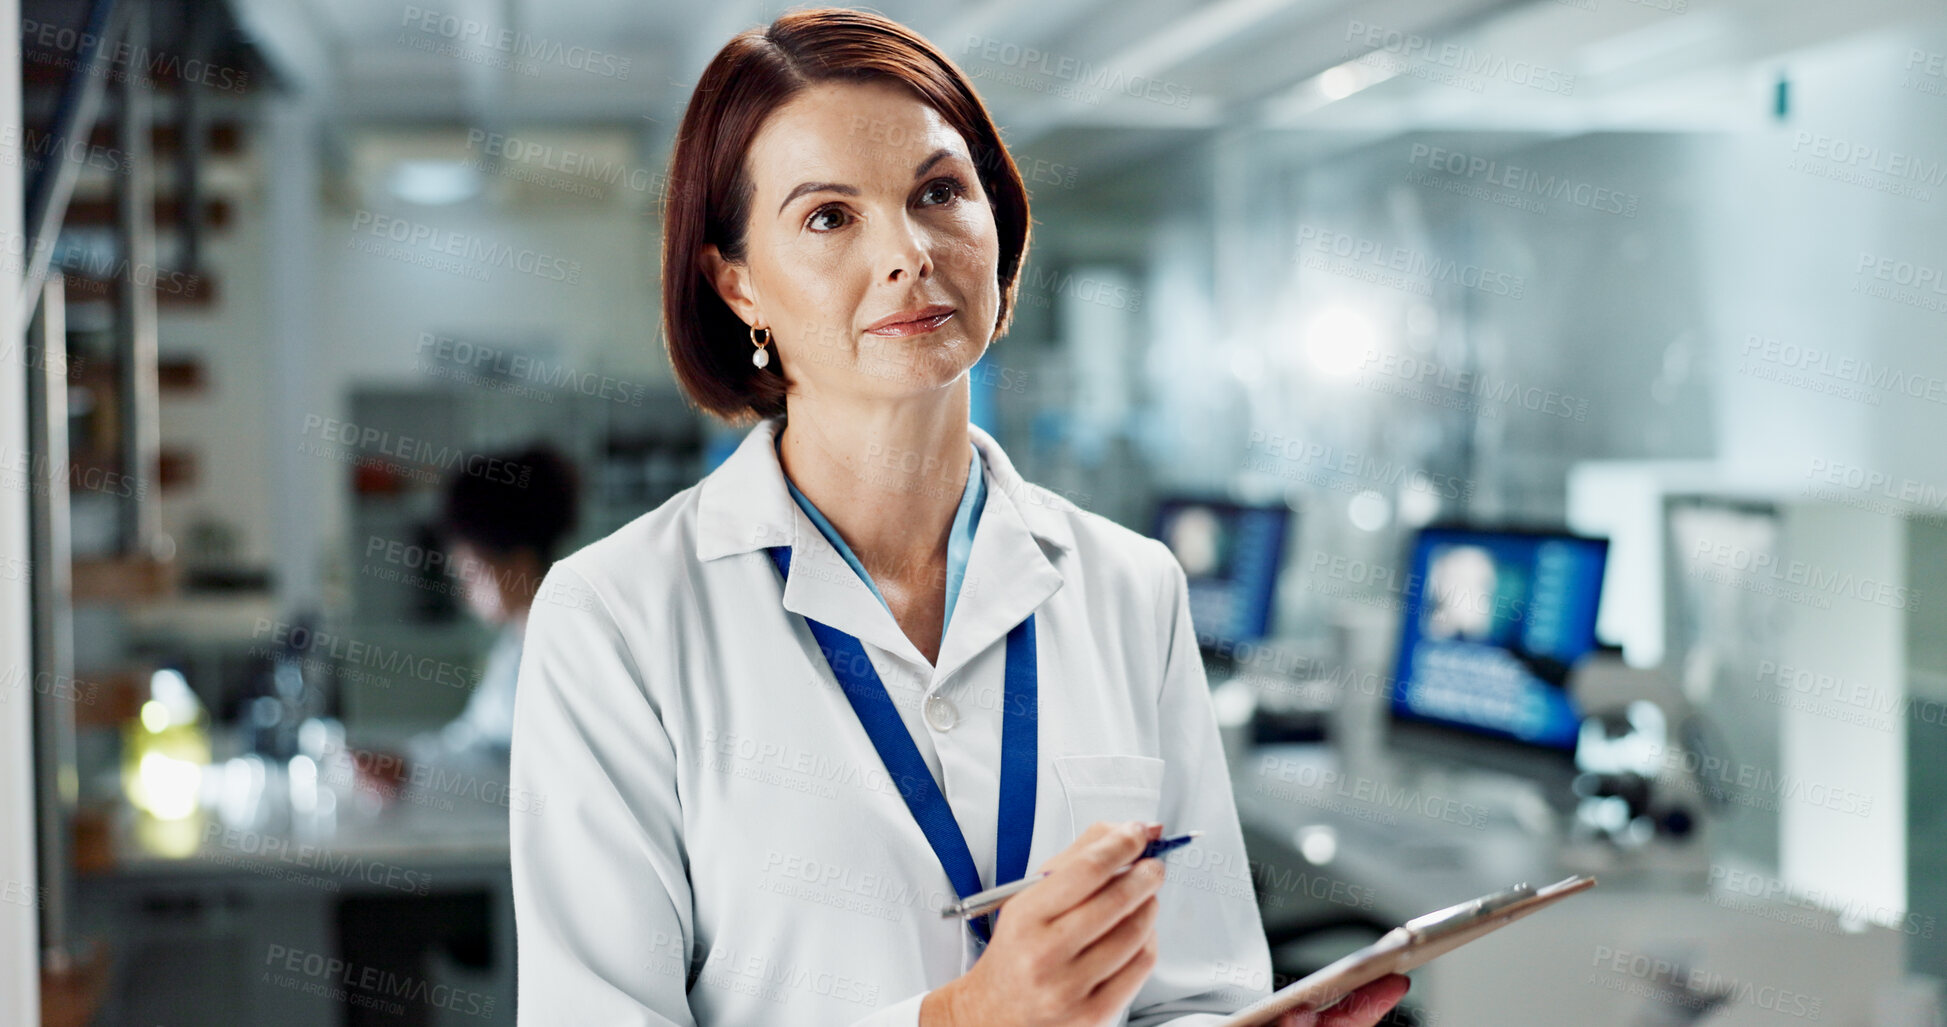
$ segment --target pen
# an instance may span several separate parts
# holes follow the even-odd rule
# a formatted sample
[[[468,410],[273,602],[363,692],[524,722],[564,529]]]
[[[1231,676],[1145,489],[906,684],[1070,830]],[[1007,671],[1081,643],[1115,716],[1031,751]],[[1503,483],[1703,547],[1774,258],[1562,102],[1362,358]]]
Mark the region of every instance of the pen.
[[[1007,900],[1048,875],[1050,871],[1041,871],[1012,882],[979,892],[962,900],[949,904],[940,910],[942,917],[970,919],[991,912]],[[1159,839],[1149,842],[1138,859],[1115,870],[1111,876],[1121,875],[1142,859],[1159,856],[1187,844],[1204,833],[1200,830],[1193,830],[1180,836]]]

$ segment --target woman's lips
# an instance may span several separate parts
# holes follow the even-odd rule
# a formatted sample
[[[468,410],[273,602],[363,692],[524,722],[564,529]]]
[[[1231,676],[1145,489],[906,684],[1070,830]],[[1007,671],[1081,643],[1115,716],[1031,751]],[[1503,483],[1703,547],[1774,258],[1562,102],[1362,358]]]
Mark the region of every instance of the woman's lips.
[[[909,336],[923,334],[934,331],[952,317],[957,311],[950,309],[941,313],[909,321],[897,322],[869,329],[868,333],[884,336]]]

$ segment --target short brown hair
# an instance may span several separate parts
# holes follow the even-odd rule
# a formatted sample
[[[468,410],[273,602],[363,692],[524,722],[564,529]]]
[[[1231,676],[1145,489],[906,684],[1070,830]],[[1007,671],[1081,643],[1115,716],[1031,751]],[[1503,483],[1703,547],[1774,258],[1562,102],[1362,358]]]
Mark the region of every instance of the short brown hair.
[[[769,370],[753,367],[748,328],[723,300],[705,275],[701,251],[712,242],[726,260],[740,264],[745,258],[745,233],[754,187],[747,169],[747,152],[765,119],[811,84],[824,81],[890,80],[907,84],[967,140],[983,189],[993,205],[999,244],[998,279],[1000,299],[995,338],[1007,331],[1030,232],[1029,202],[1023,181],[987,110],[962,71],[938,49],[907,27],[877,14],[830,8],[785,13],[766,28],[743,31],[722,48],[701,75],[678,130],[663,203],[663,316],[666,344],[679,384],[697,406],[734,425],[784,413],[787,376],[775,349]]]

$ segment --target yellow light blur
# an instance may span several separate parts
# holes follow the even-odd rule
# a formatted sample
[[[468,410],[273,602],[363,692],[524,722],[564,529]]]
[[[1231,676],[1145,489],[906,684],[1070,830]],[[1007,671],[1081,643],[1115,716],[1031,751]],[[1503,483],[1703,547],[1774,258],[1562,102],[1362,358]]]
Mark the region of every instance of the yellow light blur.
[[[142,755],[139,767],[136,794],[131,796],[136,805],[160,819],[172,820],[183,819],[193,814],[198,807],[201,767],[197,763],[168,756],[154,751]]]
[[[170,722],[169,712],[161,702],[152,699],[145,702],[140,709],[140,718],[145,728],[152,733],[159,733],[168,727]]]

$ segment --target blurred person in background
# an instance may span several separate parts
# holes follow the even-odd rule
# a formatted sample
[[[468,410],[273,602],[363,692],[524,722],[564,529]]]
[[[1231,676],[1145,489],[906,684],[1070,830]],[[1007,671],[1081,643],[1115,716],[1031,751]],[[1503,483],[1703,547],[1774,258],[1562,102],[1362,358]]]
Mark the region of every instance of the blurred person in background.
[[[572,533],[578,514],[579,478],[572,463],[552,447],[536,443],[516,452],[495,454],[480,462],[481,473],[462,473],[448,485],[439,524],[468,610],[498,633],[465,710],[439,730],[418,733],[406,743],[413,764],[437,764],[465,772],[472,783],[507,777],[515,691],[529,609],[561,543]],[[479,971],[493,963],[492,896],[480,889],[408,896],[381,894],[347,896],[337,903],[336,921],[340,950],[355,955],[360,964],[400,974],[403,980],[433,981],[428,956],[439,949],[456,965]],[[372,1024],[406,1027],[434,1022],[435,1008],[423,1002],[408,1002],[402,1012],[349,1003],[344,1010],[348,1027]]]
[[[528,614],[541,583],[563,541],[573,532],[578,516],[579,476],[571,461],[546,443],[536,443],[519,451],[492,455],[481,466],[507,469],[510,473],[461,474],[448,485],[439,524],[469,612],[498,632],[479,679],[463,712],[441,729],[416,736],[409,745],[414,761],[440,761],[505,766],[509,758],[516,684]]]

